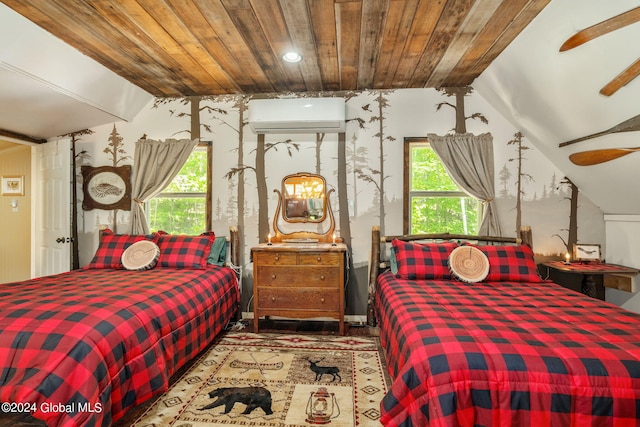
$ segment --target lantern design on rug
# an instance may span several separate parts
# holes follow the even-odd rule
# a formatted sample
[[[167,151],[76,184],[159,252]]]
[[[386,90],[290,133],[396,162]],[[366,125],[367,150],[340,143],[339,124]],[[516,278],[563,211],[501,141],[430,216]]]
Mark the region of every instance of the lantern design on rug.
[[[330,423],[332,419],[337,418],[340,414],[340,410],[334,393],[329,393],[326,387],[319,387],[316,392],[312,392],[311,391],[306,410],[307,415],[306,422],[313,424],[326,424]]]

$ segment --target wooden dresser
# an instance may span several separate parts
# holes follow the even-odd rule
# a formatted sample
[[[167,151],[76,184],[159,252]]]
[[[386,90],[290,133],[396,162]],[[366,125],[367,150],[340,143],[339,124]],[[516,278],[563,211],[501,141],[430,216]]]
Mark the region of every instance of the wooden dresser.
[[[328,243],[295,244],[287,243],[273,243],[272,245],[262,244],[251,249],[254,277],[253,291],[254,321],[254,331],[258,333],[258,323],[261,316],[277,316],[291,318],[317,318],[324,317],[338,319],[340,335],[344,335],[344,293],[346,245],[339,243],[335,245]]]

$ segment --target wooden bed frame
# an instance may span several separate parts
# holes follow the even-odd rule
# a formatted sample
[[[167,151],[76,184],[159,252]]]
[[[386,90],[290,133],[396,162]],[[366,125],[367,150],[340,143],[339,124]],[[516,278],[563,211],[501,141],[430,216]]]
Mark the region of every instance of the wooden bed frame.
[[[385,252],[381,249],[395,239],[406,241],[462,240],[476,242],[484,242],[488,244],[502,243],[521,244],[526,244],[532,247],[533,245],[532,232],[530,226],[525,226],[521,227],[518,237],[487,236],[444,233],[405,235],[393,235],[381,236],[380,226],[372,226],[371,247],[369,265],[368,299],[367,308],[367,325],[372,326],[376,326],[377,322],[374,313],[373,304],[376,282],[378,275],[389,267],[388,260],[382,258]]]

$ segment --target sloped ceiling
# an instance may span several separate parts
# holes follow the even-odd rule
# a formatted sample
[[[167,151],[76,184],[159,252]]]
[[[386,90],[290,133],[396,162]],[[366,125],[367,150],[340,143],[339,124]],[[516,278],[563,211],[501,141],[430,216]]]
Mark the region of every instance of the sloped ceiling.
[[[614,2],[597,0],[557,0],[551,2],[473,84],[475,90],[508,119],[534,145],[570,179],[577,185],[581,192],[602,209],[605,214],[640,214],[640,151],[594,166],[577,166],[568,159],[570,154],[594,149],[640,147],[640,132],[623,132],[610,134],[562,147],[560,143],[609,129],[624,121],[640,114],[640,78],[635,79],[609,97],[599,94],[600,89],[640,57],[640,22],[626,26],[568,51],[560,52],[560,46],[576,32],[639,6],[638,0],[618,0]]]
[[[0,52],[0,129],[9,130],[20,138],[29,137],[35,142],[115,121],[130,120],[153,98],[150,94],[129,82],[53,36],[4,5],[0,4],[0,38],[2,45]]]

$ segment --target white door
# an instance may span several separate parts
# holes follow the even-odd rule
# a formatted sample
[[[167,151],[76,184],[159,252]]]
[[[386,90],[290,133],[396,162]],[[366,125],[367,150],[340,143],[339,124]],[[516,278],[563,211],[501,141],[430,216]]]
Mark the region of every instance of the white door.
[[[69,139],[60,140],[36,146],[36,192],[35,221],[36,225],[35,242],[35,269],[36,277],[70,271],[71,237],[70,217],[71,205],[71,143]]]

